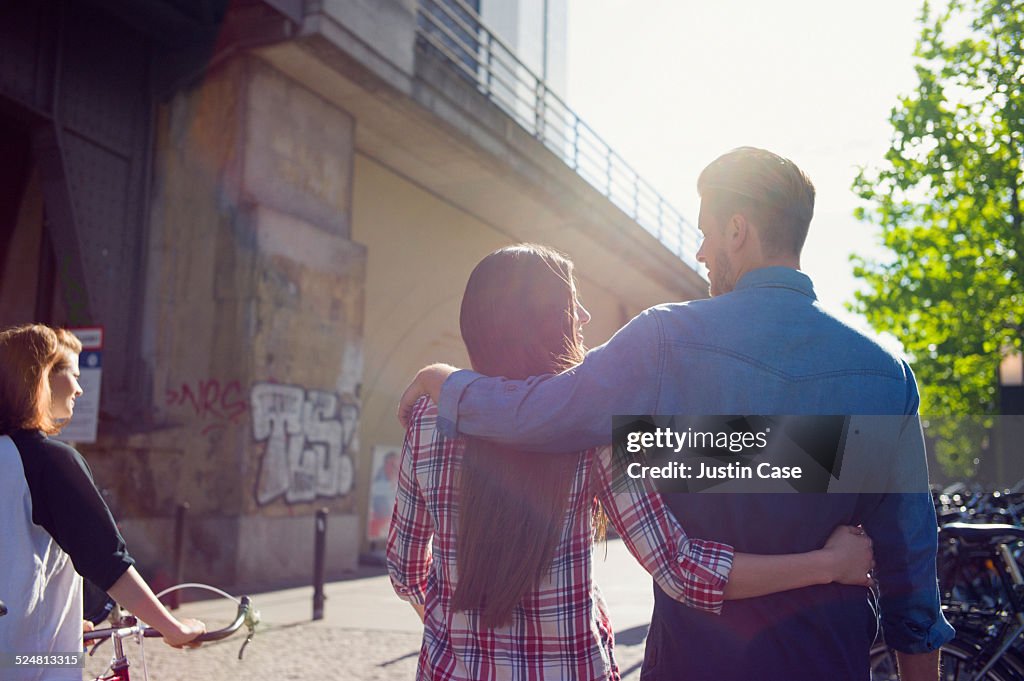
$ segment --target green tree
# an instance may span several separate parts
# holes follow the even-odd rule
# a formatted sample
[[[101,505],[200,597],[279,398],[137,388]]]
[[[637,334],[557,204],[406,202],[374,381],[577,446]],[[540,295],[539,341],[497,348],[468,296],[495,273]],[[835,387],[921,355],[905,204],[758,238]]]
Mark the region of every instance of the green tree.
[[[850,308],[863,313],[874,328],[898,336],[912,360],[922,390],[922,413],[928,416],[990,416],[998,411],[997,368],[1003,351],[1021,348],[1024,314],[1024,226],[1022,220],[1022,158],[1024,154],[1024,3],[1019,0],[950,0],[941,11],[934,11],[926,1],[919,20],[922,28],[915,53],[918,84],[915,92],[901,98],[891,113],[892,144],[880,166],[859,171],[852,187],[868,205],[857,210],[857,218],[877,225],[888,256],[878,260],[853,255],[854,273],[868,285]],[[939,461],[953,474],[968,475],[982,437],[959,422],[946,424],[938,451]]]

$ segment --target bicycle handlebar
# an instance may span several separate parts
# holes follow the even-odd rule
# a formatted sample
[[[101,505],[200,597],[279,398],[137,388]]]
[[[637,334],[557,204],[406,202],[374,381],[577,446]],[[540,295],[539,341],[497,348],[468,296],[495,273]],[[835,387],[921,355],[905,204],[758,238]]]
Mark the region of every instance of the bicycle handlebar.
[[[226,627],[202,634],[192,641],[197,642],[206,642],[224,639],[237,632],[246,621],[252,608],[252,602],[250,596],[242,596],[238,608],[234,621]],[[83,634],[84,641],[100,640],[108,638],[121,632],[121,638],[137,633],[137,625],[133,627],[114,627],[98,629]],[[147,638],[163,637],[159,631],[149,626],[142,630],[142,635]]]

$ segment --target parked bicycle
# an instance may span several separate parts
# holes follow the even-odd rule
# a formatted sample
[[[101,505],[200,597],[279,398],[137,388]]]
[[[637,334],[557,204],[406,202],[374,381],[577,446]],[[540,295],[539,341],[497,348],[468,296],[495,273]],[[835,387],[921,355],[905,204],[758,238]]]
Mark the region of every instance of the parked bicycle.
[[[987,491],[969,488],[965,485],[959,483],[933,494],[936,510],[940,525],[959,521],[981,523],[1001,523],[1021,526],[1024,522],[1024,495],[1017,490]],[[1024,481],[1016,486],[1021,487]]]
[[[99,646],[108,639],[113,642],[113,653],[109,667],[103,675],[96,677],[94,681],[131,681],[130,670],[131,666],[123,644],[125,640],[135,640],[139,645],[139,657],[141,661],[142,677],[143,681],[148,680],[143,643],[146,638],[161,637],[160,633],[156,630],[145,626],[130,615],[118,615],[114,627],[99,629],[83,634],[86,644],[94,643],[88,655],[93,655]],[[237,612],[234,620],[226,627],[200,635],[194,642],[208,642],[224,639],[232,635],[244,626],[248,629],[248,634],[239,651],[238,660],[242,659],[246,647],[252,639],[260,619],[259,612],[255,609],[251,598],[247,595],[237,599],[218,589],[200,584],[183,584],[162,591],[158,597],[175,590],[187,588],[199,588],[212,591],[235,602],[237,606]]]
[[[1024,578],[1021,571],[1022,548],[1024,544],[1024,528],[1012,524],[950,522],[940,527],[939,578],[945,616],[957,630],[957,637],[941,647],[941,681],[1024,681]],[[872,681],[888,681],[898,679],[894,657],[882,642],[871,651]]]

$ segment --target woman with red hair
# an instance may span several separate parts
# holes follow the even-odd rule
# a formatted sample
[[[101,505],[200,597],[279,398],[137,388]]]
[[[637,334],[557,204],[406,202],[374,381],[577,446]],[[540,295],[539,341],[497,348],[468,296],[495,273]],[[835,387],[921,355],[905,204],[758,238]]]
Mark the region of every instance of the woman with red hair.
[[[206,630],[202,622],[190,619],[178,620],[165,609],[136,570],[108,507],[96,487],[87,463],[73,447],[51,438],[73,414],[76,399],[80,396],[78,358],[82,344],[67,330],[32,324],[0,331],[0,519],[0,589],[9,613],[0,619],[0,653],[69,653],[82,651],[82,575],[88,578],[145,622],[160,631],[169,645],[181,647]],[[4,679],[81,679],[80,668],[17,667],[4,669]]]

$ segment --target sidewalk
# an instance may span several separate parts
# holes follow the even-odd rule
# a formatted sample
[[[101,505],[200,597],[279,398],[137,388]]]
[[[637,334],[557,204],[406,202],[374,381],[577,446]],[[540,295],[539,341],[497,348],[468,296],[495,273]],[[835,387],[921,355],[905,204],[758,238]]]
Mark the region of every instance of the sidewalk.
[[[252,595],[263,619],[254,641],[247,647],[242,662],[236,658],[244,639],[243,634],[193,650],[177,651],[151,639],[145,646],[145,658],[151,681],[184,681],[198,678],[218,680],[279,681],[286,679],[337,679],[347,681],[405,681],[414,679],[421,638],[421,624],[410,606],[395,597],[386,574],[335,582],[326,585],[325,619],[312,623],[312,586]],[[607,600],[616,632],[616,657],[625,680],[637,681],[652,600],[650,577],[636,564],[619,539],[608,542],[607,558],[601,545],[595,550],[595,578]],[[177,614],[200,618],[212,629],[224,626],[234,617],[235,605],[222,599],[183,604]],[[86,664],[87,679],[103,671],[112,650],[106,642]],[[142,679],[142,660],[134,643],[127,644],[134,679]]]

